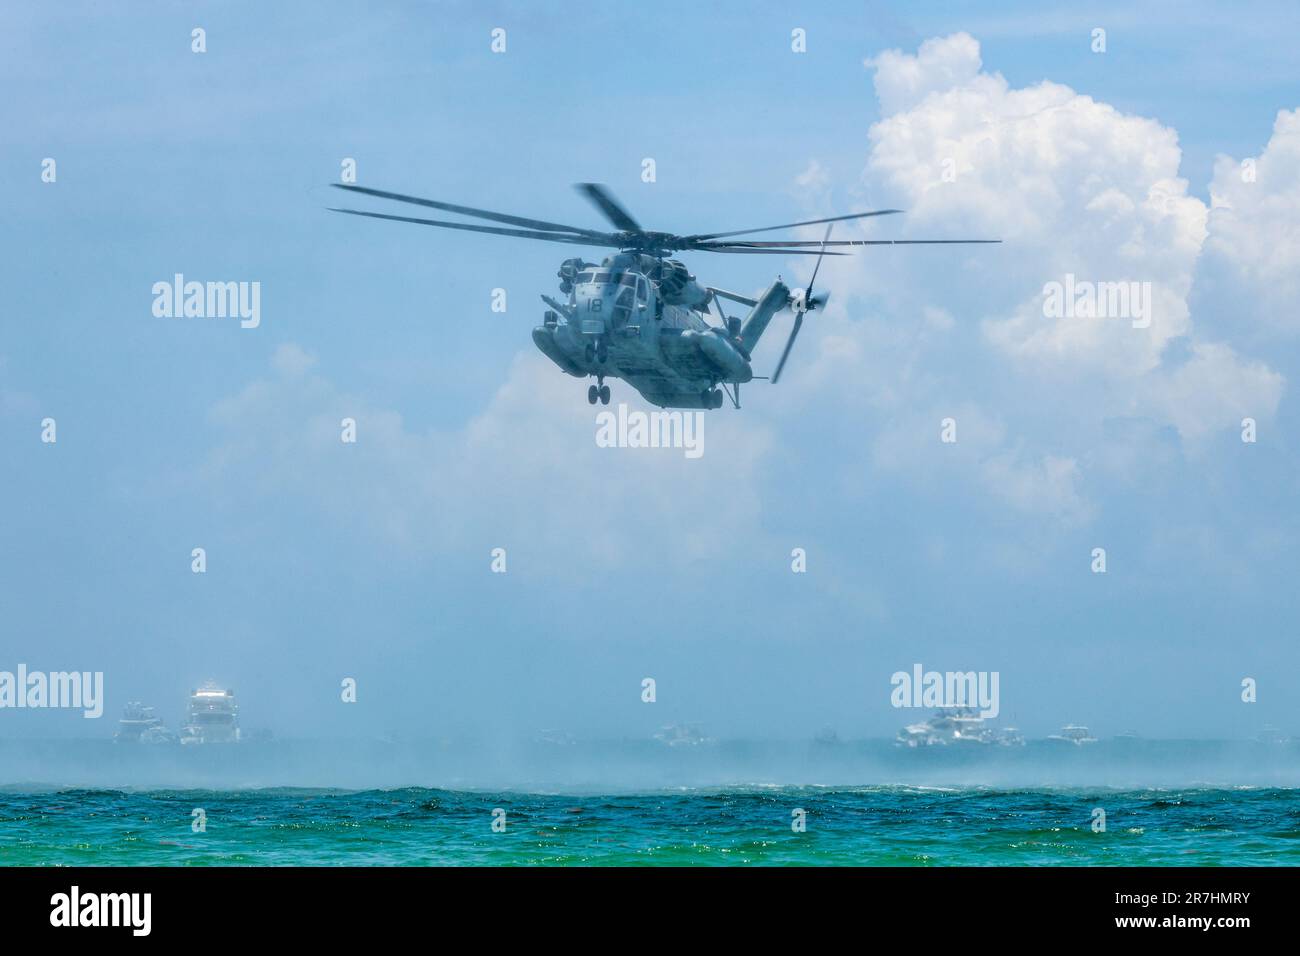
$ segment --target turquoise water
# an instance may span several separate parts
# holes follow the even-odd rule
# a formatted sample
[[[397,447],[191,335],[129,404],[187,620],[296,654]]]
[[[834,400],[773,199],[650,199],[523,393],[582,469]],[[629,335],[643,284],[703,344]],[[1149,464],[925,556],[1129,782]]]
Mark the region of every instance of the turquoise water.
[[[942,789],[909,787],[816,788],[788,787],[681,791],[636,795],[550,795],[422,789],[331,791],[293,789],[149,791],[77,790],[37,793],[0,791],[0,865],[594,865],[1300,865],[1300,791],[1290,789],[1070,790]],[[792,832],[792,810],[806,810],[806,833]],[[1093,809],[1106,810],[1106,832],[1092,832]],[[206,814],[206,832],[192,832],[193,810]],[[505,832],[492,832],[495,808],[505,810]]]

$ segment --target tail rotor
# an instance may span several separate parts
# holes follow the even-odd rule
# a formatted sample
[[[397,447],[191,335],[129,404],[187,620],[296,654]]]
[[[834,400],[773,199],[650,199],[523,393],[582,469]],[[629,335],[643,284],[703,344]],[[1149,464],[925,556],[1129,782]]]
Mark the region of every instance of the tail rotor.
[[[795,315],[793,327],[771,379],[772,385],[777,383],[802,325],[805,313],[824,307],[830,293],[813,294],[813,288],[834,223],[828,225],[814,269],[808,285],[805,289],[797,290],[791,295],[790,306]]]

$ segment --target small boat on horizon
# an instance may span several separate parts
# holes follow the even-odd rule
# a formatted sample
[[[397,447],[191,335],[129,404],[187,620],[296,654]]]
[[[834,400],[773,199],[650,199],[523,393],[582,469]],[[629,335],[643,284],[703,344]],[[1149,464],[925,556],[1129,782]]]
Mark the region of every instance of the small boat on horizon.
[[[1062,742],[1080,746],[1097,742],[1097,738],[1093,737],[1086,726],[1073,724],[1066,724],[1059,734],[1049,735],[1046,740]]]
[[[177,742],[177,734],[166,727],[162,719],[155,715],[154,708],[139,701],[129,701],[125,707],[113,740],[120,743],[165,744]]]

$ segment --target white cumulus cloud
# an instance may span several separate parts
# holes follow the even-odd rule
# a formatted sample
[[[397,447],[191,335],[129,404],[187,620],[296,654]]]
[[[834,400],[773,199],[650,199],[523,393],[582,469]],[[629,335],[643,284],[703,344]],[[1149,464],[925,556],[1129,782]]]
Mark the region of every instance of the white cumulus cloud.
[[[1261,358],[1251,355],[1210,316],[1194,316],[1189,302],[1203,251],[1221,245],[1236,275],[1263,287],[1285,290],[1298,273],[1292,262],[1300,185],[1285,173],[1300,152],[1296,114],[1283,114],[1258,167],[1267,184],[1241,184],[1235,163],[1221,163],[1213,214],[1181,177],[1177,131],[1157,120],[1130,114],[1050,80],[1015,89],[1000,74],[983,71],[978,42],[964,33],[926,41],[915,54],[891,50],[869,60],[883,118],[872,126],[862,184],[874,201],[907,209],[906,217],[868,220],[856,227],[862,236],[914,238],[1002,238],[1002,246],[887,247],[828,262],[823,271],[839,299],[820,324],[824,335],[809,366],[822,379],[835,375],[869,381],[873,405],[914,404],[957,391],[984,366],[1009,392],[1062,406],[1072,419],[1053,423],[1095,437],[1109,418],[1139,416],[1173,426],[1191,446],[1219,429],[1237,426],[1242,408],[1264,419],[1275,413],[1285,380]],[[1149,308],[1098,318],[1044,314],[1048,283],[1126,284]],[[1057,434],[1033,435],[1012,417],[1008,424],[1038,468],[1052,470],[1054,461],[1089,459],[1091,448],[1062,456]],[[918,345],[936,355],[945,336],[967,348],[964,370],[928,368]],[[1264,234],[1253,244],[1237,238],[1238,219]],[[858,296],[873,308],[845,307],[845,296]],[[1288,241],[1262,248],[1285,231]],[[933,316],[952,320],[936,327]]]
[[[1198,276],[1198,292],[1203,294],[1205,306],[1228,313],[1232,322],[1261,327],[1264,332],[1292,335],[1300,331],[1300,314],[1295,307],[1300,295],[1300,109],[1278,112],[1270,140],[1259,156],[1239,159],[1223,156],[1216,162],[1212,185],[1208,236]]]

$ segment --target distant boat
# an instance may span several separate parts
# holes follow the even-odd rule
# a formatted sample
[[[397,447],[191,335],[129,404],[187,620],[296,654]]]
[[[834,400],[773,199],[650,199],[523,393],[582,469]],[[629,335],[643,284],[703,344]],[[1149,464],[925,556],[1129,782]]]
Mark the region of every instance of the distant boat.
[[[1048,740],[1063,742],[1081,746],[1097,742],[1097,738],[1093,737],[1087,727],[1082,725],[1066,724],[1059,734],[1049,735]]]
[[[156,716],[153,708],[138,701],[127,702],[114,739],[118,742],[127,743],[160,744],[177,742],[177,734],[165,727],[163,720]]]
[[[712,739],[704,735],[699,726],[692,724],[671,724],[665,726],[654,735],[655,739],[671,747],[696,746],[703,744],[711,743]]]
[[[896,743],[910,748],[958,745],[1002,746],[1023,746],[1024,738],[1015,727],[996,728],[989,725],[987,720],[972,707],[948,707],[938,709],[933,717],[927,721],[906,726],[896,735]]]
[[[240,733],[238,718],[238,707],[233,690],[223,689],[210,681],[191,693],[186,723],[181,736],[181,744],[235,743],[240,741]]]
[[[551,729],[542,729],[534,736],[534,742],[542,745],[568,747],[574,746],[577,742],[573,735],[567,732]]]
[[[1255,740],[1260,743],[1268,745],[1284,745],[1290,742],[1290,738],[1282,731],[1278,728],[1271,725],[1265,725],[1256,736]]]

